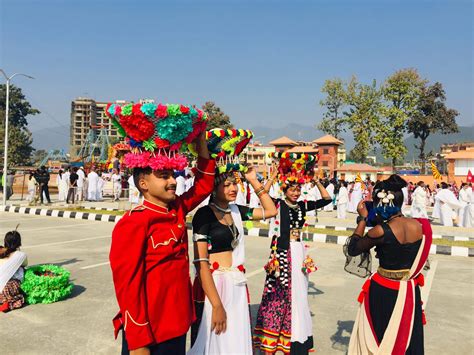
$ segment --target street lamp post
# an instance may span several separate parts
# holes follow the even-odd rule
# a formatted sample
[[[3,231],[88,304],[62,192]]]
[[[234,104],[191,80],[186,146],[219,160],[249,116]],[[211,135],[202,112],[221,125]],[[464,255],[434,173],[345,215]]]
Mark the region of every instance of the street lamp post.
[[[7,190],[6,187],[7,177],[8,149],[8,139],[9,117],[9,85],[11,80],[16,76],[22,76],[26,77],[30,79],[34,79],[33,77],[25,74],[20,73],[16,73],[8,77],[6,73],[0,68],[0,71],[6,80],[6,99],[5,122],[5,128],[4,155],[3,178],[3,205],[6,206],[6,194]]]

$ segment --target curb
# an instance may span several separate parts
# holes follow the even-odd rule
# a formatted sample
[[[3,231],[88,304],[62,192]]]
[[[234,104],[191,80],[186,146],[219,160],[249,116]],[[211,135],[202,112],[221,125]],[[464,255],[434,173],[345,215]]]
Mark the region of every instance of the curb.
[[[90,213],[39,208],[12,206],[9,205],[5,206],[0,206],[0,212],[4,212],[64,218],[95,221],[108,222],[116,223],[120,220],[122,216],[118,216],[98,213]],[[433,244],[430,249],[430,254],[446,255],[451,256],[474,257],[474,248],[437,245]],[[327,234],[303,233],[303,241],[344,245],[348,237],[346,236],[339,236]],[[253,228],[248,229],[244,227],[244,231],[248,236],[269,237],[269,229]],[[470,237],[460,237],[433,235],[433,239],[446,238],[453,238],[454,241],[468,241]],[[338,230],[354,230],[354,228],[316,225],[315,228],[322,228]],[[192,223],[187,223],[188,230],[192,230]],[[98,209],[96,210],[115,211],[115,209]]]
[[[121,216],[110,215],[106,214],[100,214],[83,212],[48,209],[29,207],[25,207],[13,206],[7,205],[9,206],[0,206],[0,211],[4,212],[24,214],[43,216],[47,216],[65,218],[96,221],[109,222],[116,222],[120,220]]]

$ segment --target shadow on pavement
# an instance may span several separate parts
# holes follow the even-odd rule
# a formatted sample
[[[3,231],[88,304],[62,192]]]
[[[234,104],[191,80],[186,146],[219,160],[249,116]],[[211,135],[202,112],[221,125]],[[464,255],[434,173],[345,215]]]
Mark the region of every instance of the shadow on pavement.
[[[347,352],[348,347],[352,330],[354,325],[354,321],[350,320],[351,321],[337,321],[337,331],[331,336],[332,346],[333,349],[345,352]]]
[[[61,267],[66,265],[75,264],[75,263],[83,261],[83,260],[75,258],[71,258],[73,259],[68,259],[60,262],[52,263],[52,265],[59,266]]]
[[[309,280],[308,287],[308,295],[315,296],[320,295],[325,293],[321,290],[315,287],[315,286],[314,282],[310,281]]]
[[[86,291],[86,289],[85,287],[80,285],[74,284],[74,286],[71,295],[66,299],[71,299],[76,297],[80,295],[81,294]]]

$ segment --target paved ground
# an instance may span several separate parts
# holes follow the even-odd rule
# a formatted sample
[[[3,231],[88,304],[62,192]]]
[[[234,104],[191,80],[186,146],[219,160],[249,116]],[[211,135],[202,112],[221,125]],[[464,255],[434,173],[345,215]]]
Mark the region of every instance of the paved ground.
[[[0,213],[0,235],[13,228],[19,223],[23,239],[23,249],[28,255],[30,265],[41,263],[53,263],[70,269],[75,286],[72,298],[50,305],[33,305],[5,314],[0,314],[0,353],[5,354],[23,353],[28,354],[90,354],[94,353],[109,354],[119,354],[120,346],[119,341],[114,341],[111,320],[117,309],[111,278],[110,268],[107,263],[112,223],[83,221],[4,213]],[[474,308],[473,304],[474,288],[473,258],[438,256],[430,257],[432,268],[427,277],[427,284],[424,288],[428,323],[425,334],[426,354],[471,354],[474,347]],[[312,312],[316,351],[322,354],[345,354],[356,311],[357,303],[356,299],[363,280],[343,272],[344,259],[340,245],[312,243],[311,252],[320,269],[311,276],[310,303]],[[262,267],[268,255],[268,238],[247,237],[247,273],[250,288],[253,314],[257,311],[263,286],[264,275]]]

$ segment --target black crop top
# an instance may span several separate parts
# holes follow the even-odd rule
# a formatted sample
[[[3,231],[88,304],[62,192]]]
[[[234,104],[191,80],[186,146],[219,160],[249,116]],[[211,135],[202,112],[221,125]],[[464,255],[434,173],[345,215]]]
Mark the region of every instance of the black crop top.
[[[415,242],[411,243],[402,244],[398,241],[389,225],[383,222],[382,227],[384,231],[383,242],[382,244],[376,246],[375,250],[376,252],[376,257],[379,258],[379,263],[382,268],[391,270],[410,269],[414,262],[421,244],[421,239]]]
[[[208,242],[208,253],[210,254],[233,250],[232,243],[233,239],[233,235],[231,231],[232,226],[228,226],[219,222],[214,212],[210,206],[204,206],[199,209],[194,216],[192,221],[193,229],[193,234],[198,234],[197,242]],[[253,212],[253,209],[244,206],[238,205],[242,221],[249,220]],[[238,233],[236,226],[234,230]],[[207,236],[206,240],[203,236]]]

